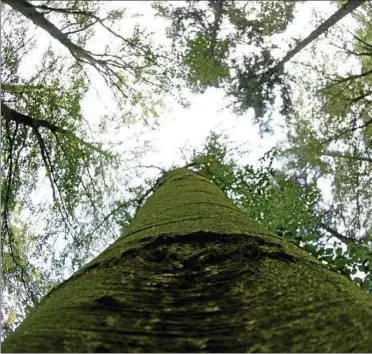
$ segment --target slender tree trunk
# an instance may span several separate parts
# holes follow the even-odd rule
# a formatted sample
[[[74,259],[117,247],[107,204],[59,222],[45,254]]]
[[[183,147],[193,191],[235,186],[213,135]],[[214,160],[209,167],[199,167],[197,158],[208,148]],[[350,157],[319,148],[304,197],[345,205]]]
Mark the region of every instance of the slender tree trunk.
[[[325,33],[333,26],[343,18],[365,2],[367,0],[349,0],[348,2],[322,23],[312,32],[304,39],[301,41],[291,50],[276,64],[274,68],[270,69],[266,74],[272,74],[283,68],[284,64],[290,60],[303,49],[309,44],[316,39],[321,35]]]
[[[278,352],[369,352],[372,348],[372,298],[343,276],[327,268],[302,250],[272,234],[241,211],[213,184],[205,178],[185,169],[178,169],[165,174],[158,184],[156,189],[136,215],[126,233],[86,266],[48,294],[9,338],[3,344],[3,352]]]
[[[75,57],[84,59],[93,66],[102,64],[98,60],[93,57],[88,51],[72,42],[66,34],[64,33],[46,18],[43,14],[38,12],[36,7],[31,3],[25,0],[3,0],[4,3],[10,6],[14,9],[33,22],[33,23],[47,32],[54,38],[67,48]]]

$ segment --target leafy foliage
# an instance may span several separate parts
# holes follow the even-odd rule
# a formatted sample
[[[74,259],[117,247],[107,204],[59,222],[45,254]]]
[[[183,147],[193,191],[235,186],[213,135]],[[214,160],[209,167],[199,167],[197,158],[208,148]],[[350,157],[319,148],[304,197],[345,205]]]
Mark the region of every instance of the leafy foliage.
[[[184,78],[188,86],[195,92],[203,93],[209,87],[221,87],[225,89],[228,96],[232,98],[236,113],[244,113],[249,107],[255,110],[257,117],[262,117],[274,102],[274,96],[273,92],[277,87],[281,90],[283,100],[287,103],[289,98],[287,81],[283,79],[283,71],[280,69],[266,77],[265,72],[274,65],[276,60],[272,53],[278,47],[269,39],[274,35],[283,32],[293,18],[294,2],[267,1],[263,2],[237,2],[224,0],[203,2],[189,1],[175,5],[164,2],[157,2],[153,5],[159,15],[169,20],[168,36],[172,39],[175,55],[184,65],[180,65],[180,76]],[[245,53],[237,56],[238,51]]]
[[[1,223],[2,258],[4,273],[2,284],[5,296],[9,296],[10,311],[17,318],[23,318],[25,306],[33,306],[54,282],[62,280],[71,270],[76,270],[106,243],[116,238],[117,226],[113,217],[127,207],[125,191],[114,193],[123,182],[116,171],[138,152],[129,152],[124,156],[112,152],[110,144],[101,142],[105,127],[113,124],[120,127],[143,118],[147,123],[156,119],[161,102],[161,94],[170,87],[161,48],[151,43],[151,34],[136,25],[129,35],[121,35],[118,23],[124,18],[125,10],[107,7],[96,1],[78,1],[72,2],[6,0],[2,15],[2,38],[1,55],[3,59],[1,77],[2,144]],[[83,114],[82,103],[90,87],[94,87],[94,71],[98,72],[112,93],[113,103],[120,107],[119,114],[104,117],[93,127],[90,119]],[[25,70],[30,59],[39,53],[34,51],[36,41],[44,33],[52,40],[45,48],[41,45],[40,61],[32,68]],[[111,44],[97,49],[91,42],[97,28],[103,29],[111,38]],[[97,235],[97,230],[111,224],[104,240]],[[35,222],[22,226],[30,211]],[[39,193],[43,186],[48,187],[45,196]],[[45,267],[37,267],[41,260]],[[19,247],[25,241],[26,248]]]
[[[328,207],[324,202],[316,181],[305,174],[291,173],[272,167],[276,160],[280,158],[279,152],[274,149],[265,154],[260,160],[258,166],[248,165],[240,166],[232,156],[232,151],[237,149],[228,149],[226,141],[222,135],[212,133],[208,138],[201,153],[195,152],[193,158],[187,165],[194,168],[215,183],[238,205],[257,221],[261,223],[274,233],[292,243],[303,248],[320,260],[325,262],[331,267],[351,278],[366,290],[371,291],[370,265],[372,261],[372,243],[367,240],[363,242],[354,242],[352,238],[346,237],[330,226],[334,217],[333,209]],[[361,272],[367,275],[363,279],[355,275]]]
[[[340,231],[333,235],[343,235],[349,238],[346,255],[340,251],[336,256],[337,260],[336,265],[348,266],[347,273],[356,274],[360,268],[367,273],[366,283],[370,284],[370,269],[360,265],[371,262],[371,224],[372,210],[370,204],[372,193],[371,122],[371,83],[372,67],[369,59],[371,55],[370,37],[368,37],[371,27],[370,23],[367,19],[371,14],[371,3],[364,3],[358,11],[353,13],[359,24],[359,28],[356,34],[346,30],[353,40],[349,44],[337,37],[344,31],[341,27],[335,29],[336,33],[329,37],[330,45],[336,47],[337,62],[353,60],[355,69],[340,75],[330,60],[324,60],[311,70],[308,77],[305,72],[302,78],[303,84],[296,103],[296,113],[287,117],[288,133],[288,142],[283,151],[286,158],[286,166],[289,170],[307,174],[315,180],[323,179],[331,181],[332,205],[328,214],[327,224]],[[335,255],[331,252],[326,258],[333,259]],[[317,85],[312,85],[315,73]],[[312,102],[310,109],[306,109],[308,102]],[[310,71],[308,65],[305,70]]]

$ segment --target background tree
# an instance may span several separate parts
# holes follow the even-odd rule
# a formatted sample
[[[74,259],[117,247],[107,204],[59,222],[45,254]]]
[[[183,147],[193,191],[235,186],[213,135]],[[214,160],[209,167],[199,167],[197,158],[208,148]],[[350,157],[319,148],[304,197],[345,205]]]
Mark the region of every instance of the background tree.
[[[313,181],[328,180],[332,187],[332,205],[328,210],[326,224],[328,233],[336,237],[343,235],[347,237],[347,255],[363,270],[365,269],[370,280],[371,248],[372,235],[371,222],[372,210],[370,206],[372,181],[371,136],[371,126],[372,120],[370,107],[371,103],[371,64],[368,46],[371,41],[371,27],[368,19],[371,14],[371,4],[366,1],[354,15],[358,30],[354,33],[347,29],[351,40],[346,44],[345,40],[340,38],[340,34],[344,31],[342,27],[336,28],[329,38],[329,45],[339,48],[335,54],[338,61],[353,63],[353,69],[340,74],[338,68],[333,65],[327,54],[323,52],[324,58],[318,65],[311,67],[306,65],[299,75],[303,79],[298,83],[300,88],[294,114],[287,116],[286,121],[288,128],[288,142],[283,148],[287,169],[306,175],[308,179]],[[311,105],[307,110],[305,102],[310,102],[311,99]],[[313,85],[315,74],[317,85]]]

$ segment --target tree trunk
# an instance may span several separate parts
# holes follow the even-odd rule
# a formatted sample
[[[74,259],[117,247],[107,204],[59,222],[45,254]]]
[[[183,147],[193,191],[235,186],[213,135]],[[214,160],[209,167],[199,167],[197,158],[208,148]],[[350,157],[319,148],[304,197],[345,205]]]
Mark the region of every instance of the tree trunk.
[[[274,73],[280,70],[284,65],[284,64],[290,60],[303,49],[321,35],[325,33],[338,22],[347,15],[349,14],[365,2],[367,0],[349,0],[346,4],[339,9],[326,20],[322,23],[304,39],[301,41],[291,50],[271,69],[266,74],[272,75]]]
[[[307,253],[272,234],[241,211],[212,183],[205,178],[185,169],[176,169],[164,175],[156,189],[136,215],[126,233],[86,266],[52,291],[43,299],[16,330],[3,344],[3,352],[271,352],[368,352],[372,350],[372,298],[343,276],[327,268]]]
[[[11,7],[33,22],[37,26],[41,28],[47,32],[54,38],[67,48],[75,57],[85,59],[86,61],[94,66],[102,64],[98,60],[93,57],[92,54],[80,46],[73,43],[65,33],[64,33],[44,16],[44,14],[38,12],[36,7],[31,3],[25,0],[3,0],[3,2]]]

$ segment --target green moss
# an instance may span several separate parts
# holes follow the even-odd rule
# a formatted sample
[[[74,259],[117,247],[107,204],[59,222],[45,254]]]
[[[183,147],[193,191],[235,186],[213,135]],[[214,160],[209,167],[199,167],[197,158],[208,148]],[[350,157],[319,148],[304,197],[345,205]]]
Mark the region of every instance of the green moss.
[[[188,171],[176,170],[164,176],[155,192],[138,213],[126,233],[98,257],[51,293],[35,308],[21,326],[3,343],[3,352],[169,352],[369,352],[372,348],[372,299],[344,277],[327,269],[304,251],[267,232],[262,226],[251,220],[237,208],[209,181]]]

